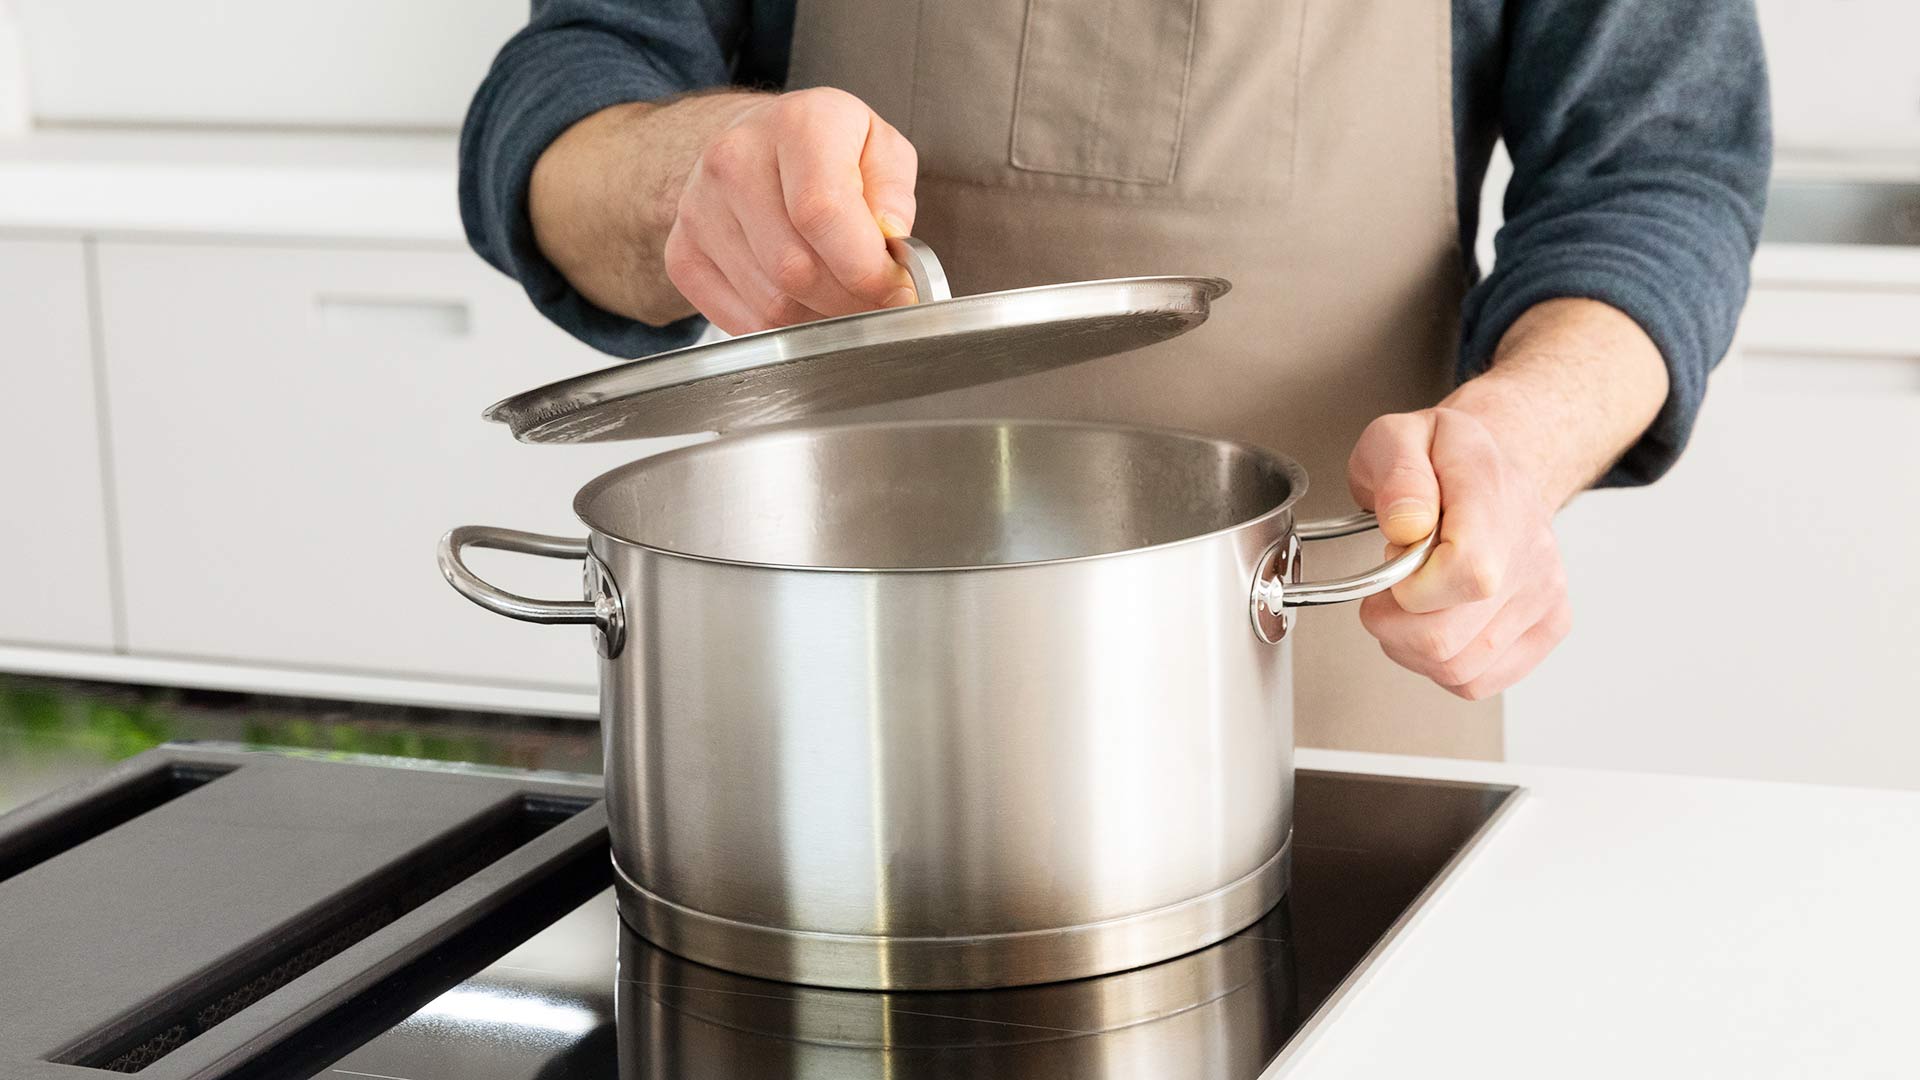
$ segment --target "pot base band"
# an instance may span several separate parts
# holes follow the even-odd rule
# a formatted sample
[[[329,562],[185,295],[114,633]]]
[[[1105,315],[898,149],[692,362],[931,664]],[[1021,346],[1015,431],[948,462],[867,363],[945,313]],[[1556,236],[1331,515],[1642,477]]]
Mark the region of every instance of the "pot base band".
[[[737,973],[785,982],[849,989],[882,990],[982,989],[1043,983],[1096,976],[1152,964],[1209,946],[1255,922],[1281,900],[1291,879],[1291,833],[1281,849],[1252,872],[1209,893],[1157,909],[1102,921],[1056,929],[962,936],[896,937],[782,929],[723,918],[678,905],[639,886],[614,862],[620,916],[641,936],[687,959]]]

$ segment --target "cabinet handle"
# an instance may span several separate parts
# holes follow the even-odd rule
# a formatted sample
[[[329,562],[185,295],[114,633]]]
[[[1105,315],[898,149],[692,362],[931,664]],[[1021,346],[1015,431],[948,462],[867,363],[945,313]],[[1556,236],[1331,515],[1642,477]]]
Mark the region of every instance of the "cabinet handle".
[[[414,337],[463,338],[469,335],[471,320],[468,304],[463,300],[429,299],[338,295],[319,295],[315,302],[321,328],[332,332],[389,337]]]

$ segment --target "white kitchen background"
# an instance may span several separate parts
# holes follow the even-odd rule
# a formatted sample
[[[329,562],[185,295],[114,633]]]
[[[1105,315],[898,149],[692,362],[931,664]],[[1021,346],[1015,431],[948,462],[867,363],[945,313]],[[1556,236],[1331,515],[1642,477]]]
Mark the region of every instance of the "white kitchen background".
[[[593,672],[582,633],[512,624],[465,604],[434,573],[431,544],[450,525],[481,522],[577,535],[566,501],[584,479],[652,447],[524,448],[477,416],[492,399],[602,362],[534,314],[517,288],[466,251],[453,201],[453,129],[494,48],[525,19],[524,0],[167,0],[0,0],[0,401],[0,670],[590,715]],[[1560,652],[1507,698],[1508,756],[1520,761],[1920,787],[1920,459],[1920,8],[1914,0],[1760,0],[1777,88],[1778,193],[1740,342],[1715,379],[1692,450],[1669,478],[1648,491],[1587,494],[1562,515],[1578,625]],[[533,593],[576,591],[570,566],[481,556],[485,571]]]

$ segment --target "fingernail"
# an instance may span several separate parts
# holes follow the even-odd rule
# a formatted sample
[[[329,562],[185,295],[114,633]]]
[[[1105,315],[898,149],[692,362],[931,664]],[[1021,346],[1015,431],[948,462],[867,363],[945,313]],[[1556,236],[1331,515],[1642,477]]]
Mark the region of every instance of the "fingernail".
[[[1384,513],[1383,520],[1388,521],[1416,518],[1426,518],[1432,516],[1434,512],[1431,506],[1423,500],[1415,498],[1403,498],[1390,503]]]
[[[916,295],[913,289],[909,287],[903,287],[890,292],[883,302],[882,306],[887,308],[911,305],[916,302]]]
[[[885,238],[905,237],[909,235],[908,227],[902,219],[890,212],[882,211],[877,216],[877,221]]]

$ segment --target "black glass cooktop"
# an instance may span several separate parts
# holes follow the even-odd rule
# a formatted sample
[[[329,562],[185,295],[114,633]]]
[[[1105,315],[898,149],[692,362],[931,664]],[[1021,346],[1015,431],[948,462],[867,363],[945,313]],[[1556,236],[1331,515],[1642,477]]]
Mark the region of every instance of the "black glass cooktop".
[[[0,905],[19,918],[0,924],[0,970],[20,971],[7,950],[34,957],[40,976],[4,981],[0,1045],[11,1023],[35,1046],[0,1046],[2,1073],[38,1080],[132,1072],[160,1080],[537,1080],[989,1078],[1264,1078],[1304,1043],[1406,917],[1513,799],[1515,788],[1307,771],[1298,777],[1293,885],[1285,901],[1254,927],[1211,948],[1149,968],[1081,982],[976,993],[864,993],[791,986],[738,977],[678,959],[623,931],[610,896],[592,724],[75,684],[0,676],[0,811],[59,787],[61,793],[0,819]],[[45,933],[21,934],[21,919],[46,923]],[[265,758],[238,745],[278,748]]]
[[[993,1077],[999,1080],[1118,1077],[1255,1079],[1271,1071],[1459,854],[1487,827],[1515,791],[1505,787],[1304,771],[1299,778],[1294,885],[1285,902],[1249,930],[1199,953],[1119,975],[1049,986],[965,993],[867,993],[792,986],[736,976],[688,962],[654,947],[622,927],[605,891],[337,1060],[287,1063],[281,1076],[415,1080],[740,1080]]]

